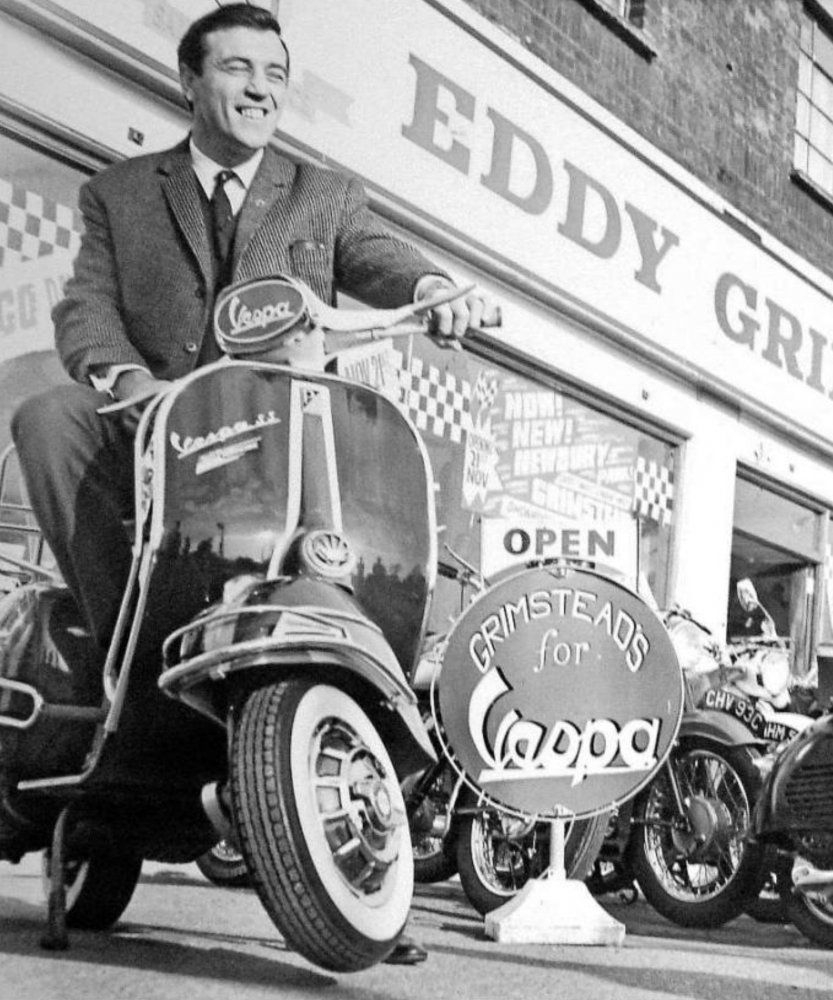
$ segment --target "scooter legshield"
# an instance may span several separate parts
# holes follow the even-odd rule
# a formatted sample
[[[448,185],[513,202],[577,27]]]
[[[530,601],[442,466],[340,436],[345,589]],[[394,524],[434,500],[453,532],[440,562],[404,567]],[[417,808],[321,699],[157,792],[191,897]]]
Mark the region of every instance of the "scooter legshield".
[[[103,657],[85,632],[82,618],[69,592],[64,588],[42,584],[30,584],[10,592],[0,603],[0,634],[4,635],[0,649],[0,768],[7,777],[18,780],[73,773],[79,769],[90,746],[95,722],[68,724],[51,710],[56,706],[98,707],[102,699],[101,671]]]

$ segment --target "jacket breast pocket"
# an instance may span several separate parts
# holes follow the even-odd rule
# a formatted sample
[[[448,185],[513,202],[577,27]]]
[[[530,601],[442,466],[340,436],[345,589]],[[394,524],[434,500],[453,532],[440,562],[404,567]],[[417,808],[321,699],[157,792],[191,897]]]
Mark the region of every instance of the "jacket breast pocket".
[[[292,275],[309,285],[317,296],[326,302],[331,302],[333,295],[333,257],[332,248],[321,242],[313,239],[298,239],[289,244],[289,253]]]

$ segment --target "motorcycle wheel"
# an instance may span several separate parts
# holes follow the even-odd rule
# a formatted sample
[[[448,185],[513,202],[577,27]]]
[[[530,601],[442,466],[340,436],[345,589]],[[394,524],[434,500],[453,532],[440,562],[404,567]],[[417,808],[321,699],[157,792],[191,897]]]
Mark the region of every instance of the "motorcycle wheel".
[[[434,884],[448,880],[457,874],[457,861],[453,853],[449,851],[443,839],[424,837],[414,841],[414,874],[415,882],[422,884]]]
[[[450,835],[447,831],[449,805],[456,777],[450,766],[446,765],[438,770],[420,806],[410,824],[414,858],[414,879],[418,884],[432,884],[448,880],[457,874],[457,863]],[[403,784],[403,793],[407,804],[409,793],[416,783],[417,778],[408,778]]]
[[[510,900],[520,891],[529,879],[541,875],[549,865],[549,831],[547,823],[537,823],[522,837],[515,836],[513,829],[520,821],[503,817],[499,811],[488,809],[462,816],[457,841],[457,862],[461,885],[468,900],[477,911],[484,916]],[[607,816],[574,821],[565,840],[565,870],[568,878],[582,880],[587,876],[601,848],[607,829]]]
[[[745,912],[757,922],[766,923],[786,924],[790,922],[784,897],[785,880],[788,887],[791,883],[792,859],[779,857],[776,851],[767,848],[765,866],[766,873],[759,895],[746,906]]]
[[[715,928],[740,915],[751,900],[759,894],[765,874],[764,851],[747,841],[752,812],[762,782],[748,751],[740,747],[728,747],[703,738],[682,739],[671,756],[683,801],[687,803],[687,816],[679,816],[666,769],[662,770],[638,799],[634,811],[635,825],[628,849],[628,859],[644,897],[661,915],[682,927]]]
[[[244,858],[240,852],[227,841],[221,840],[196,860],[196,864],[203,875],[214,884],[222,887],[235,888],[250,886],[251,882]]]
[[[142,857],[134,854],[113,854],[81,860],[67,859],[64,864],[66,892],[66,918],[68,927],[90,930],[104,930],[113,926],[123,914],[131,900],[141,875]],[[49,896],[51,870],[50,852],[44,851],[42,855],[42,880],[45,896]]]
[[[333,972],[359,971],[384,959],[394,948],[405,926],[413,894],[413,857],[403,798],[390,757],[369,718],[348,693],[304,676],[288,678],[255,691],[245,701],[234,729],[231,754],[232,807],[241,849],[261,902],[287,943],[310,961]]]
[[[810,941],[825,948],[833,948],[833,901],[826,899],[820,895],[807,896],[793,892],[791,879],[782,886],[781,897],[788,920]]]

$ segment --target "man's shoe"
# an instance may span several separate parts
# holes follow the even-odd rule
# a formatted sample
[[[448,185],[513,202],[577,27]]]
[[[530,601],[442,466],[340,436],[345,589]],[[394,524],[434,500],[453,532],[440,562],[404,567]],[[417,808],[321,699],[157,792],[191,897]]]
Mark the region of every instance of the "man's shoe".
[[[385,964],[399,965],[414,965],[425,961],[428,955],[427,951],[415,942],[412,938],[403,935],[388,957],[384,961]]]

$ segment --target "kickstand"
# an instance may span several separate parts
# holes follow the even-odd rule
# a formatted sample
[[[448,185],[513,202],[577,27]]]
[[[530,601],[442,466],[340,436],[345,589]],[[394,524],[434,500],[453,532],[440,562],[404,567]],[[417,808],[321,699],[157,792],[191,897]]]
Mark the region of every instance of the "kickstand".
[[[68,815],[71,807],[67,805],[60,813],[53,832],[49,868],[48,925],[47,930],[40,942],[42,948],[49,950],[66,950],[69,946],[66,915],[66,887],[64,866],[65,838]]]

